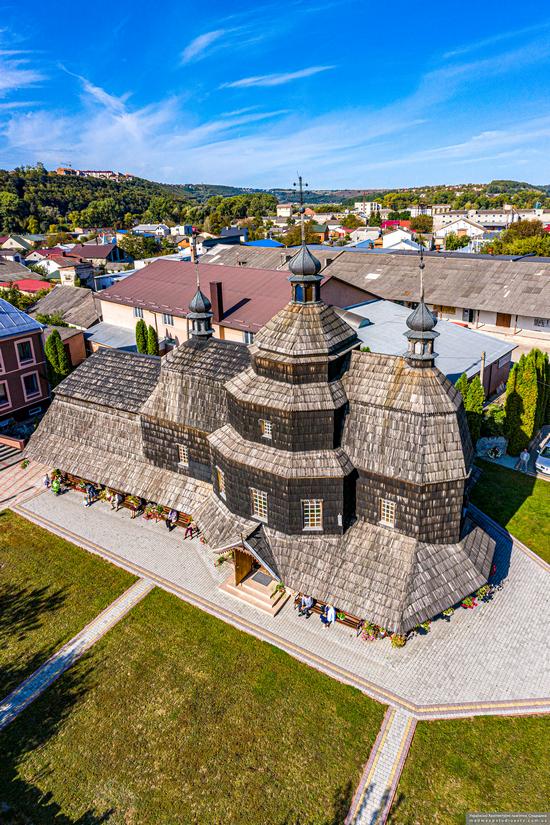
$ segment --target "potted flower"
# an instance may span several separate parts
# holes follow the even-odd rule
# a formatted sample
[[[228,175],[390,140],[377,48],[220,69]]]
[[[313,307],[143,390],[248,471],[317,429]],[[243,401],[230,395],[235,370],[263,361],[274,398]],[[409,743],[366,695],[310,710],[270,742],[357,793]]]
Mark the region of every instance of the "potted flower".
[[[486,584],[477,590],[475,596],[480,600],[486,601],[490,595],[491,591],[490,585]]]
[[[341,611],[337,611],[336,614],[337,621],[344,622],[346,615],[345,613]]]
[[[473,609],[477,604],[477,603],[474,597],[471,596],[464,598],[461,604],[464,609]]]
[[[23,459],[20,463],[20,468],[24,470],[28,467],[30,463],[29,459]]]
[[[286,588],[283,582],[278,582],[270,595],[270,598],[272,599],[278,594],[282,594],[283,596],[286,592]]]
[[[455,612],[453,607],[450,607],[442,611],[442,615],[446,618],[445,619],[449,620],[450,618],[454,613]]]
[[[401,648],[405,646],[407,639],[405,635],[395,633],[391,635],[391,643],[392,647]]]

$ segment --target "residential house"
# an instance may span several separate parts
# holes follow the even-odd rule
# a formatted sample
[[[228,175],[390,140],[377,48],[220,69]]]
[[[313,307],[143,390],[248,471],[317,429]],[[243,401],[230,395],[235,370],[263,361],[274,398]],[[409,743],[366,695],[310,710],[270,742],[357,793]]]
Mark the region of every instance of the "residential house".
[[[26,295],[36,295],[38,292],[51,289],[53,285],[45,281],[29,278],[11,282],[11,286],[16,288]]]
[[[38,415],[48,403],[50,395],[42,337],[42,326],[29,315],[17,309],[11,304],[0,298],[0,421],[12,418],[23,421],[30,415]]]
[[[323,243],[329,240],[329,230],[327,224],[315,223],[312,222],[310,225],[311,232],[315,238],[315,242],[319,243]]]
[[[83,287],[66,286],[56,285],[51,291],[37,302],[29,312],[34,318],[39,314],[47,318],[53,316],[59,317],[69,326],[84,330],[88,329],[100,320],[100,304],[91,290]]]
[[[417,204],[408,206],[406,211],[409,211],[411,219],[415,218],[421,215],[426,215],[431,216],[432,212],[432,207],[424,204]]]
[[[246,227],[228,226],[221,229],[220,236],[223,239],[238,239],[238,242],[242,243],[246,243],[248,239],[248,228]]]
[[[382,235],[382,248],[395,250],[406,249],[418,250],[420,246],[413,238],[413,233],[406,229],[398,226],[397,228]]]
[[[9,286],[12,282],[27,279],[36,279],[36,275],[32,271],[22,264],[11,260],[3,256],[0,256],[0,286],[5,285]]]
[[[155,329],[164,349],[170,349],[188,338],[190,325],[187,308],[196,290],[196,266],[191,263],[160,258],[143,269],[137,271],[110,288],[98,294],[103,322],[107,324],[134,332],[137,321],[140,317]],[[269,318],[285,304],[288,291],[288,270],[257,269],[249,266],[222,266],[201,261],[199,267],[201,281],[212,305],[215,337],[225,340],[251,342],[257,332]],[[323,280],[321,290],[326,301],[341,307],[367,299],[373,295],[332,279],[329,271]],[[253,249],[257,251],[280,254],[277,250]],[[289,258],[297,253],[292,249]],[[253,251],[247,247],[246,253]]]
[[[138,224],[132,228],[132,233],[142,235],[152,235],[161,238],[170,234],[170,228],[165,224],[160,223],[156,224]]]
[[[528,349],[535,346],[550,352],[550,260],[533,257],[518,260],[511,256],[498,256],[452,253],[426,252],[424,278],[426,302],[440,319],[446,319],[500,337],[509,337],[518,345]],[[414,302],[419,255],[404,251],[387,250],[364,252],[344,248],[330,265],[331,277],[371,292],[380,297],[410,305]]]
[[[80,245],[76,245],[71,249],[71,254],[80,258],[84,261],[88,261],[95,268],[121,269],[129,263],[133,263],[133,257],[115,243],[97,244],[99,243],[87,243]]]
[[[445,240],[449,234],[453,234],[459,237],[467,237],[471,239],[480,238],[487,232],[483,226],[469,219],[461,217],[445,225],[434,233],[434,242],[437,249],[445,245]]]
[[[378,213],[382,208],[381,204],[377,202],[361,201],[356,201],[354,204],[354,211],[359,214],[363,215],[365,217],[369,217],[373,212]]]
[[[3,241],[1,245],[2,249],[18,250],[24,253],[33,249],[33,243],[20,235],[14,234],[9,234]]]
[[[289,203],[279,203],[276,208],[276,213],[278,218],[286,219],[292,217],[294,210],[293,204]]]
[[[366,226],[364,227],[358,227],[350,232],[350,238],[352,243],[356,244],[365,241],[371,241],[373,244],[381,235],[381,230],[377,227],[370,227]]]
[[[170,234],[173,235],[191,237],[195,228],[190,224],[186,225],[177,225],[170,228]]]

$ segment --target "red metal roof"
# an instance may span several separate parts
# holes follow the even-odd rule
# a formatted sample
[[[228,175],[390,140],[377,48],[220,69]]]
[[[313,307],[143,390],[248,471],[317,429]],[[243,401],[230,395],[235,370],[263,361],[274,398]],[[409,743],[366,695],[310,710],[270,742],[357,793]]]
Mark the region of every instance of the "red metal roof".
[[[44,289],[51,289],[52,285],[45,281],[36,280],[32,279],[27,279],[23,280],[17,281],[12,282],[12,285],[18,287],[22,291],[32,293],[37,292]]]
[[[210,297],[210,282],[222,282],[224,314],[220,325],[236,329],[256,332],[287,304],[291,296],[288,271],[269,270],[246,267],[221,266],[212,264],[199,264],[201,288],[206,295]],[[138,307],[186,318],[189,304],[196,290],[195,265],[191,263],[159,259],[98,294],[100,300]]]
[[[117,245],[113,243],[109,243],[107,244],[90,244],[76,245],[71,251],[72,254],[85,258],[102,258],[106,259],[111,252]]]

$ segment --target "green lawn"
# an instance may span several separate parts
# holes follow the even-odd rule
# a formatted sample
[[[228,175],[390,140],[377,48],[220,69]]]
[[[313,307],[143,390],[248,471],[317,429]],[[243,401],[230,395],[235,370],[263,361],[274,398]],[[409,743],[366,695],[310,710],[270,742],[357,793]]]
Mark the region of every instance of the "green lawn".
[[[550,761],[550,718],[544,717],[508,718],[479,717],[471,719],[419,722],[400,782],[389,822],[394,825],[464,825],[466,812],[534,812],[547,810],[550,791],[548,768]]]
[[[536,479],[486,461],[479,461],[479,465],[482,470],[482,476],[473,489],[472,502],[487,514],[505,527],[516,537],[549,563],[550,561],[550,482]]]
[[[0,700],[57,649],[80,630],[134,581],[135,577],[34,525],[10,511],[1,511],[0,516]]]
[[[83,659],[0,735],[0,805],[11,804],[23,822],[50,823],[55,812],[67,818],[61,822],[98,822],[110,810],[109,825],[186,825],[193,822],[208,825],[335,825],[342,822],[379,728],[385,709],[359,692],[317,672],[270,645],[257,640],[159,590],[154,590]]]

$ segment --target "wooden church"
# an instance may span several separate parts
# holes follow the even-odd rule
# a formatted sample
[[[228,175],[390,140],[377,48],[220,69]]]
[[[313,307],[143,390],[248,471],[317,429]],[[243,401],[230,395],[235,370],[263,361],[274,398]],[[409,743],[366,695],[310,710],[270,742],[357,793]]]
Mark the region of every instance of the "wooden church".
[[[267,582],[282,582],[292,591],[308,594],[350,616],[362,618],[402,634],[470,594],[488,580],[495,542],[468,517],[467,507],[473,452],[460,393],[434,365],[435,321],[422,299],[409,318],[403,357],[361,352],[354,330],[320,298],[321,265],[304,243],[290,264],[291,301],[267,323],[250,346],[213,339],[211,306],[199,286],[189,308],[193,336],[162,359],[104,349],[94,354],[56,388],[55,399],[30,443],[27,455],[72,475],[191,514],[208,546],[217,552],[234,551],[234,588],[239,589],[258,568]]]

